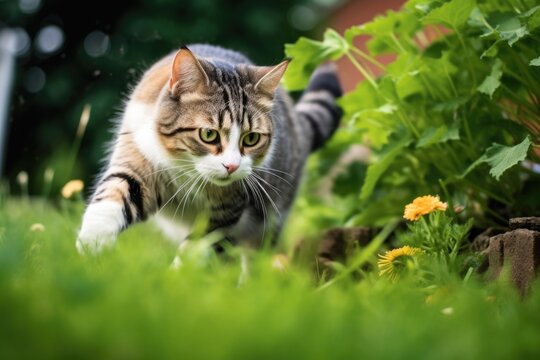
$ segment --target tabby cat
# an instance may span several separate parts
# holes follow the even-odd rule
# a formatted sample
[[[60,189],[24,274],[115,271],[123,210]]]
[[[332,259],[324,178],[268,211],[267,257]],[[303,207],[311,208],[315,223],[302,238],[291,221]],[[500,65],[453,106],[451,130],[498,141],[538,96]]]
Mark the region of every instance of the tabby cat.
[[[279,85],[289,60],[272,67],[256,66],[240,53],[210,45],[192,45],[162,59],[149,69],[135,88],[128,101],[119,126],[108,165],[100,177],[85,212],[76,244],[79,251],[95,253],[113,245],[119,232],[136,222],[145,220],[152,215],[170,238],[179,242],[186,239],[199,214],[205,214],[208,219],[208,232],[220,229],[222,236],[235,244],[257,246],[269,235],[275,238],[279,232],[293,201],[307,156],[332,135],[342,114],[335,101],[342,93],[333,67],[324,64],[315,72],[306,91],[296,105]]]

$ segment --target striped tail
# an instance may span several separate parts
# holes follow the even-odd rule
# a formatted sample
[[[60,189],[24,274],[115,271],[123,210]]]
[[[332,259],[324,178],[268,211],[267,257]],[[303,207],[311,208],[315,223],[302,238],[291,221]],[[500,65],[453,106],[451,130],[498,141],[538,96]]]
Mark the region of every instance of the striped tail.
[[[337,128],[342,115],[342,111],[336,103],[336,99],[342,95],[342,90],[336,72],[336,67],[332,64],[323,64],[317,68],[311,78],[307,88],[295,107],[296,112],[300,118],[305,120],[312,131],[313,136],[312,139],[311,152],[319,149],[332,135]]]

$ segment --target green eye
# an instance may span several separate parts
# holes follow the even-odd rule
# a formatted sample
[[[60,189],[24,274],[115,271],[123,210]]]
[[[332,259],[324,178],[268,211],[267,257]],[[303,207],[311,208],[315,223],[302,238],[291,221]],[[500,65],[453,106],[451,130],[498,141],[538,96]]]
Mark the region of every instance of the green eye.
[[[199,135],[202,141],[206,143],[215,143],[219,141],[219,135],[217,131],[212,129],[201,128],[199,132]]]
[[[255,145],[259,142],[260,138],[260,134],[255,132],[250,132],[252,133],[249,133],[244,136],[242,141],[244,146],[250,147]]]

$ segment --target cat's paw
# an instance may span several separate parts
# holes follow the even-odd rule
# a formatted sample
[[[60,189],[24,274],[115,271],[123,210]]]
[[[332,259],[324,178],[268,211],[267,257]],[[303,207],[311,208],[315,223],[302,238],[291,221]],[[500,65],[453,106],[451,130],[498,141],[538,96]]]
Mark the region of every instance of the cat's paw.
[[[104,234],[93,236],[85,234],[80,234],[76,241],[76,247],[79,254],[84,255],[90,254],[91,255],[96,255],[102,252],[106,249],[109,249],[113,247],[115,243],[116,237],[115,235],[106,235]]]
[[[115,243],[117,235],[124,225],[123,205],[112,201],[103,201],[94,204],[90,204],[85,212],[83,219],[82,226],[76,242],[76,247],[80,254],[97,254],[108,248],[112,248]]]

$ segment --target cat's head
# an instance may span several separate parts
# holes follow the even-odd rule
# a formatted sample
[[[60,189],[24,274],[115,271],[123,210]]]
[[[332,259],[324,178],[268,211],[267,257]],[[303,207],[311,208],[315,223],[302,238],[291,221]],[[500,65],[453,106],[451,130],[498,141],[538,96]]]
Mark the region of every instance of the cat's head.
[[[197,58],[189,49],[183,48],[176,55],[173,61],[166,95],[161,97],[158,118],[158,132],[161,142],[173,159],[177,159],[179,168],[185,165],[184,169],[194,176],[201,176],[206,180],[217,185],[226,185],[250,175],[254,167],[261,165],[270,153],[274,128],[271,115],[274,94],[289,62],[285,61],[274,67],[261,67],[246,65],[233,66],[227,63],[216,60],[209,61]]]

